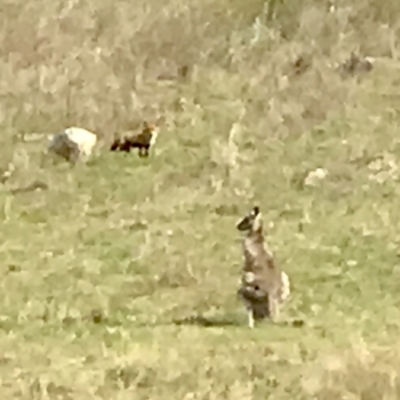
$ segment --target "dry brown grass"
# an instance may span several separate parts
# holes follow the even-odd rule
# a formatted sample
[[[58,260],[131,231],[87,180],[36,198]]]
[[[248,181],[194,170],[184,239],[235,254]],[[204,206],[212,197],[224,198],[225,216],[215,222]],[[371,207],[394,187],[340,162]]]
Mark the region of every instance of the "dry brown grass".
[[[140,122],[145,117],[151,120],[160,116],[173,125],[177,123],[176,102],[182,97],[201,106],[235,114],[239,112],[231,100],[237,99],[237,107],[246,109],[246,123],[260,131],[300,133],[316,123],[323,121],[342,105],[348,94],[348,83],[342,84],[328,65],[343,59],[356,47],[368,55],[396,57],[394,45],[395,28],[383,26],[383,20],[372,21],[365,17],[366,10],[372,12],[370,1],[361,1],[351,7],[339,7],[335,13],[328,13],[325,5],[314,2],[299,10],[288,10],[278,4],[275,19],[269,25],[266,20],[268,14],[262,1],[254,0],[245,7],[236,0],[222,2],[208,1],[192,4],[188,2],[168,2],[102,3],[73,1],[50,5],[44,0],[27,6],[14,0],[3,4],[2,39],[4,45],[1,53],[2,81],[0,94],[3,102],[3,124],[19,132],[52,131],[73,123],[98,132],[104,137]],[[312,67],[297,76],[290,64],[303,54],[310,55]],[[184,79],[178,75],[181,67],[188,67],[191,73]],[[171,77],[173,82],[165,81],[165,77]]]

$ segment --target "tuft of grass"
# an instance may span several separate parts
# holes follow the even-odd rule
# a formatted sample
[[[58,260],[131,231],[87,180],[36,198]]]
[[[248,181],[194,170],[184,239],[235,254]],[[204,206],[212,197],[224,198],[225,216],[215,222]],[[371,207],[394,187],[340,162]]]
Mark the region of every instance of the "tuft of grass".
[[[339,0],[326,4],[316,0],[294,3],[275,0],[132,1],[75,1],[63,2],[10,0],[0,5],[0,95],[1,163],[0,217],[1,223],[0,395],[7,399],[199,399],[396,399],[399,395],[399,303],[398,299],[400,214],[397,202],[399,191],[399,96],[395,89],[400,78],[397,13],[400,4],[392,0],[354,0],[351,5]],[[235,295],[242,261],[239,237],[234,228],[237,218],[255,203],[260,205],[266,220],[268,243],[291,278],[294,291],[280,324],[263,323],[252,331],[247,328],[244,308]],[[93,160],[73,168],[65,162],[55,162],[44,154],[47,136],[69,126],[80,126],[97,133],[101,144]],[[115,134],[137,127],[145,120],[159,122],[162,131],[149,159],[106,151]],[[336,69],[354,51],[374,59],[372,71],[344,79]],[[305,184],[306,177],[319,168],[328,173],[314,185]]]

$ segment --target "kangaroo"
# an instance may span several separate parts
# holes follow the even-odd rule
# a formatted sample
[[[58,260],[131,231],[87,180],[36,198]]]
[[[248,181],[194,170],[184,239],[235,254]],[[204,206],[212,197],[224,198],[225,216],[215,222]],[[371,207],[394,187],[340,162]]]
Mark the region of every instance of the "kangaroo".
[[[273,320],[279,315],[279,307],[288,297],[290,293],[290,283],[287,274],[278,268],[272,253],[266,246],[264,239],[263,232],[262,219],[259,207],[255,205],[250,213],[237,223],[236,228],[240,231],[244,233],[243,246],[244,261],[240,288],[238,289],[238,293],[244,302],[248,313],[248,324],[250,328],[254,328],[256,320],[261,320],[267,317]]]

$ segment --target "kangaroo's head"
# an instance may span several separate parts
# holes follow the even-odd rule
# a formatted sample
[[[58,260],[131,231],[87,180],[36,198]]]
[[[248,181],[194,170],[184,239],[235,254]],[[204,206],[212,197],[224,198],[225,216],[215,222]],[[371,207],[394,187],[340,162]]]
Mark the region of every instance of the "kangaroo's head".
[[[248,233],[248,234],[253,233],[261,233],[262,231],[262,220],[260,210],[258,206],[254,206],[250,212],[237,223],[236,228],[240,231]]]

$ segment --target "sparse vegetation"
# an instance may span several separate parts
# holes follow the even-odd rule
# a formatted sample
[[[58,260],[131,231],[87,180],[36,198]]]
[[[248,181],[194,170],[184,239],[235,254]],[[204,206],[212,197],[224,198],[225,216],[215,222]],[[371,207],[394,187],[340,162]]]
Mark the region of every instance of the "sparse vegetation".
[[[398,42],[400,2],[390,0],[318,1],[251,0],[155,1],[94,1],[6,0],[0,6],[1,45],[0,54],[0,109],[2,190],[0,194],[2,277],[0,323],[0,396],[5,399],[113,399],[158,400],[231,399],[398,399],[400,394],[398,336],[400,316],[398,295],[399,255],[399,92],[400,67]],[[242,211],[257,202],[262,207],[268,238],[278,262],[292,279],[292,297],[281,317],[306,321],[304,326],[264,323],[249,331],[242,304],[235,295],[242,262],[235,224]],[[70,126],[78,126],[97,133],[104,148],[86,164],[49,163],[42,153],[49,135]],[[148,159],[107,151],[114,135],[160,118],[161,136]],[[374,59],[371,71],[344,79],[337,68],[353,52]],[[304,184],[306,176],[320,168],[328,173],[311,184]],[[12,191],[32,184],[39,181],[47,190]]]

